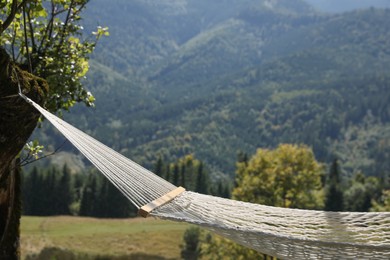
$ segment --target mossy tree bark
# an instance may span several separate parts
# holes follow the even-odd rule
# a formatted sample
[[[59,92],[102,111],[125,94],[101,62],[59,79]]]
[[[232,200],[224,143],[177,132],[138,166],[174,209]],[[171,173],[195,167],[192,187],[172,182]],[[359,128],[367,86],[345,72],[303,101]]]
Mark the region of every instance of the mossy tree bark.
[[[27,72],[21,69],[11,61],[5,50],[0,47],[0,259],[19,259],[19,225],[21,213],[20,178],[20,168],[17,157],[36,126],[40,114],[29,104],[19,97],[18,92],[18,82],[19,82],[24,94],[39,104],[42,104],[48,89],[46,81]]]

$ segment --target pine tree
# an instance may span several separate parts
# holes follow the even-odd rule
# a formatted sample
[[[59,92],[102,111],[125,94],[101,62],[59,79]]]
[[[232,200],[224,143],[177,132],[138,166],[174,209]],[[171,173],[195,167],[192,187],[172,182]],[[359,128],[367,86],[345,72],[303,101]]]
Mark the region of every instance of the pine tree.
[[[339,172],[338,160],[336,159],[335,159],[332,164],[330,170],[328,179],[326,187],[325,200],[325,210],[328,211],[342,211],[344,202],[343,193],[341,185],[341,178]]]
[[[58,203],[60,200],[58,196],[58,189],[57,176],[61,173],[54,166],[45,171],[42,177],[43,182],[40,189],[42,193],[40,197],[40,207],[38,215],[44,216],[55,215],[58,209]]]
[[[37,171],[37,173],[36,178],[33,179],[31,189],[32,187],[33,196],[31,202],[31,210],[30,214],[38,216],[38,215],[42,215],[41,211],[43,203],[42,196],[45,196],[43,188],[45,185],[43,176],[42,172]]]
[[[222,180],[218,182],[217,189],[217,193],[216,195],[223,198],[230,198],[231,196],[230,192],[230,188],[228,184]]]
[[[81,200],[83,188],[87,178],[86,178],[85,174],[74,174],[72,180],[72,187],[73,193],[72,191],[73,197],[73,202],[80,202]]]
[[[185,188],[189,190],[195,190],[196,171],[196,167],[195,165],[199,163],[192,155],[187,155],[189,156],[186,156],[184,161],[185,165]]]
[[[100,202],[99,203],[98,207],[96,207],[94,216],[99,217],[110,217],[110,214],[111,206],[109,186],[110,184],[108,180],[104,178],[102,178],[100,187],[96,200]]]
[[[56,213],[56,214],[65,215],[69,215],[70,211],[69,207],[72,202],[71,184],[71,176],[70,171],[67,165],[68,164],[65,164],[62,171],[62,175],[57,189],[57,199],[58,199],[57,203],[58,207]]]
[[[195,191],[204,194],[209,194],[209,187],[208,176],[206,172],[204,170],[203,164],[204,163],[200,162],[197,173],[197,179],[196,184]]]
[[[23,175],[23,188],[22,192],[23,200],[23,213],[26,215],[33,215],[34,207],[37,194],[35,191],[37,191],[37,187],[36,187],[39,176],[38,175],[38,170],[36,166],[34,166],[30,173],[26,174]]]
[[[168,165],[170,164],[166,165],[166,167],[164,179],[170,182],[171,182],[171,176],[170,165]]]
[[[107,209],[106,216],[112,218],[126,218],[132,215],[135,216],[136,214],[136,210],[124,195],[112,184],[107,180],[106,181],[108,184],[107,201],[109,202],[108,205]]]
[[[178,186],[179,184],[179,167],[178,163],[176,163],[174,164],[173,173],[173,181],[172,181],[175,186]]]
[[[162,177],[164,176],[164,164],[162,159],[160,155],[154,167],[154,173],[159,176]]]
[[[185,189],[186,187],[186,168],[184,164],[184,162],[181,166],[180,173],[180,186],[184,187]]]
[[[82,196],[80,204],[80,208],[79,215],[82,216],[94,216],[96,213],[96,207],[95,202],[96,204],[96,199],[97,183],[96,178],[94,175],[90,175],[83,189]]]

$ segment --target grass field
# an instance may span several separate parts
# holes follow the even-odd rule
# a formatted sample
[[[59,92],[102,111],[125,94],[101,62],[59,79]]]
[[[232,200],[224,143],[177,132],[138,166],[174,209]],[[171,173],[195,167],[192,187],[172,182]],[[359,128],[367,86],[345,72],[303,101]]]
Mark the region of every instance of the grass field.
[[[38,254],[43,248],[54,247],[70,251],[77,254],[87,254],[93,256],[128,256],[140,254],[145,254],[150,255],[150,260],[155,256],[171,259],[178,259],[180,256],[180,246],[185,229],[190,226],[186,224],[160,220],[156,220],[152,218],[145,219],[141,218],[129,219],[104,219],[73,217],[66,216],[50,217],[37,217],[23,216],[21,222],[21,242],[22,258],[25,259],[27,255]]]

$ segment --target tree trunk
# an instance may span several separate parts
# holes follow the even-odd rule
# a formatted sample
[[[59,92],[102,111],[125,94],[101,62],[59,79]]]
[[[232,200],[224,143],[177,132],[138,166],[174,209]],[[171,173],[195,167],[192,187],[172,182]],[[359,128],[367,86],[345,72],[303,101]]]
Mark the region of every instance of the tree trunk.
[[[19,259],[19,224],[21,212],[20,179],[20,168],[17,157],[36,126],[40,114],[29,104],[19,97],[18,92],[18,81],[24,94],[36,102],[42,104],[49,88],[46,81],[31,74],[21,69],[12,62],[5,50],[0,47],[0,259]]]
[[[3,174],[0,184],[0,232],[1,236],[0,245],[0,259],[18,259],[20,255],[19,242],[19,228],[21,212],[20,175],[20,167],[17,167],[18,160],[14,159],[10,164],[10,168],[8,172],[7,177],[3,178]]]

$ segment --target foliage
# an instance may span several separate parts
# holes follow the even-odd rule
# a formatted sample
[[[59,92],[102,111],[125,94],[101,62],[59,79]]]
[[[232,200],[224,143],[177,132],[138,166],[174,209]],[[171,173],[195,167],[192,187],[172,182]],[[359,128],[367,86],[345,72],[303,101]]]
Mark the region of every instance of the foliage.
[[[28,159],[32,157],[36,159],[38,159],[43,150],[41,149],[45,148],[41,145],[40,145],[38,140],[33,140],[35,141],[31,141],[25,145],[24,149],[27,153],[27,155],[24,161],[28,161]]]
[[[321,195],[321,176],[323,167],[317,162],[311,149],[302,145],[281,144],[274,150],[258,149],[255,155],[247,163],[238,163],[237,166],[236,186],[233,191],[233,198],[244,201],[268,205],[295,208],[317,209],[322,207],[323,203]]]
[[[88,57],[95,45],[96,41],[104,32],[98,30],[95,41],[81,40],[80,12],[89,0],[38,0],[34,1],[24,0],[0,0],[0,46],[3,62],[2,75],[0,80],[3,93],[2,98],[10,98],[8,91],[17,99],[15,84],[19,85],[19,92],[25,93],[40,104],[46,102],[46,107],[53,112],[63,109],[69,109],[74,103],[82,101],[88,105],[93,105],[94,97],[83,88],[81,81],[84,77],[88,69]],[[9,157],[16,157],[21,148],[19,143],[25,141],[31,134],[37,123],[38,115],[31,110],[21,108],[16,100],[12,105],[4,106],[6,114],[23,117],[22,113],[26,114],[25,120],[21,121],[6,119],[8,127],[7,134],[1,138],[2,142],[9,139],[14,141],[3,154],[4,166],[1,171],[2,176],[8,176],[7,172],[20,172],[20,164],[13,163],[11,168],[7,166],[14,159]],[[6,210],[1,219],[2,237],[6,239],[7,243],[1,243],[2,256],[8,258],[18,258],[19,253],[19,227],[21,212],[21,190],[19,182],[8,182],[3,185],[5,190],[13,190],[13,195],[2,200],[2,204],[11,206]],[[39,214],[68,214],[70,197],[60,193],[69,193],[67,189],[69,185],[69,174],[66,170],[61,183],[64,187],[56,187],[56,173],[49,174],[46,179],[33,174],[37,179],[32,180],[31,185],[40,181],[47,185],[36,193],[40,195],[41,200],[32,201],[27,209],[32,211],[36,210]],[[37,157],[42,147],[34,143],[26,148],[30,155]],[[53,200],[57,190],[64,201]],[[36,89],[29,89],[38,82],[42,88]],[[51,204],[51,202],[61,202],[49,207],[43,207]],[[2,83],[13,80],[11,85]],[[48,91],[46,85],[50,85]],[[8,59],[9,55],[12,60]]]
[[[88,70],[88,59],[95,46],[97,40],[104,35],[108,35],[107,28],[99,27],[95,33],[95,39],[82,39],[81,13],[87,4],[88,0],[61,0],[49,1],[45,0],[33,1],[22,1],[14,0],[2,2],[0,9],[0,19],[1,31],[0,46],[5,46],[12,57],[13,61],[19,64],[33,74],[43,78],[49,83],[50,88],[46,106],[49,110],[54,111],[61,109],[68,109],[78,102],[83,102],[90,107],[94,103],[94,96],[83,88],[82,82]]]
[[[244,155],[239,156],[237,164],[236,179],[236,186],[233,190],[233,198],[238,200],[274,206],[308,209],[320,209],[323,205],[321,178],[323,167],[315,160],[314,155],[310,148],[302,145],[281,144],[275,150],[259,149],[248,161]],[[201,252],[205,259],[266,259],[266,256],[254,251],[239,245],[224,238],[209,234],[202,240],[201,247]]]
[[[200,231],[199,227],[190,227],[184,232],[183,239],[184,244],[182,246],[181,253],[181,257],[184,259],[189,259],[187,260],[194,259],[198,259],[199,254],[200,250],[199,245]]]
[[[381,197],[377,200],[375,200],[372,202],[372,206],[370,209],[370,211],[390,211],[390,190],[383,190],[382,193]]]
[[[184,244],[180,246],[182,247],[181,255],[183,259],[267,259],[266,256],[254,250],[249,249],[236,243],[229,240],[221,237],[217,235],[212,235],[211,233],[197,227],[190,227],[184,232],[183,239]]]
[[[349,188],[344,191],[344,210],[349,211],[367,212],[372,206],[372,201],[378,200],[382,192],[383,187],[378,178],[372,177],[366,177],[361,173],[357,173],[350,181]]]
[[[216,235],[211,235],[209,232],[204,239],[201,244],[201,253],[202,259],[235,259],[244,260],[248,259],[249,260],[254,259],[252,260],[259,259],[266,259],[266,256],[256,251],[237,244],[236,243]]]
[[[202,259],[238,259],[242,260],[247,259],[265,259],[263,254],[256,251],[237,244],[236,243],[216,235],[211,235],[209,232],[206,236],[205,240],[202,241],[201,248],[201,253]]]

